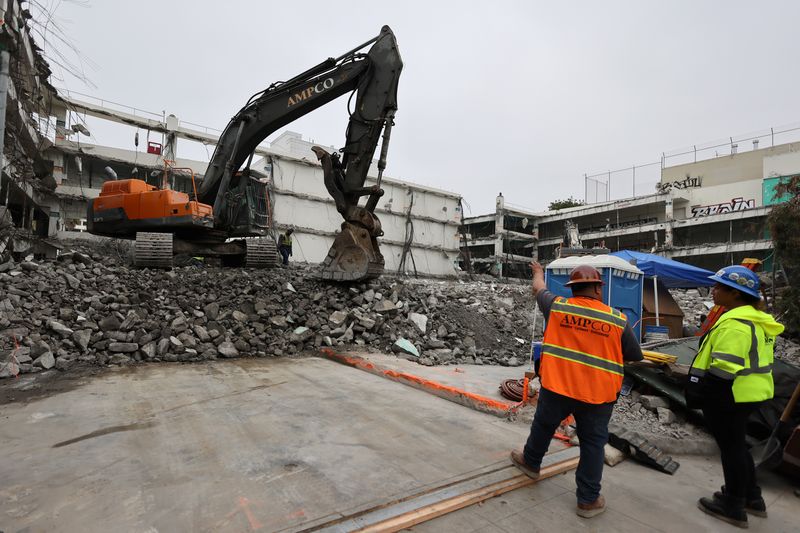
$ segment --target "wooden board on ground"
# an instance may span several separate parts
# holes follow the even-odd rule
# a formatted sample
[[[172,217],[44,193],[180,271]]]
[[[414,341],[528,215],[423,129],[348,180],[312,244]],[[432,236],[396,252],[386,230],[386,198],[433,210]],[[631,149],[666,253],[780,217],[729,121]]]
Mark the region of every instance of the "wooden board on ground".
[[[345,516],[301,531],[306,532],[342,533],[356,531],[366,533],[385,533],[399,531],[468,506],[573,469],[577,467],[579,456],[579,448],[569,448],[546,455],[543,461],[539,480],[534,480],[523,474],[512,464],[504,465],[497,468],[446,486],[436,488],[360,512],[354,515]]]

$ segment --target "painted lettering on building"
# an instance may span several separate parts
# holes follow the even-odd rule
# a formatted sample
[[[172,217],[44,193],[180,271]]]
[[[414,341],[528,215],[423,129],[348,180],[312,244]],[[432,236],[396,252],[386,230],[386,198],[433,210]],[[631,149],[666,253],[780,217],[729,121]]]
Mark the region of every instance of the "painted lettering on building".
[[[658,192],[663,193],[667,192],[672,189],[684,189],[702,187],[702,176],[690,177],[688,174],[684,180],[660,183],[657,186]]]
[[[326,79],[318,82],[313,85],[307,87],[301,91],[289,96],[288,100],[287,107],[291,107],[299,103],[307,100],[313,96],[324,92],[333,87],[335,83],[333,78],[326,78]]]
[[[699,217],[734,212],[755,208],[755,199],[744,200],[741,196],[733,199],[728,202],[724,202],[719,204],[703,206],[692,206],[692,217]]]

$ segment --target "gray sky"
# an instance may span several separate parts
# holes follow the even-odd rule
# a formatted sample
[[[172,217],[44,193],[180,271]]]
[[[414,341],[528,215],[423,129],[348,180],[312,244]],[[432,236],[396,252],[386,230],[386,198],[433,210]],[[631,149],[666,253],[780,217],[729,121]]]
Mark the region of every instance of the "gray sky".
[[[336,56],[376,35],[384,23],[390,25],[396,34],[405,65],[399,88],[399,104],[386,175],[461,193],[475,215],[493,211],[496,194],[501,191],[509,202],[541,210],[553,199],[585,196],[583,175],[657,161],[663,151],[800,122],[800,46],[797,35],[800,1],[529,1],[391,2],[338,0],[334,2],[91,0],[87,8],[66,2],[59,4],[55,16],[84,56],[97,66],[86,70],[96,89],[68,77],[54,84],[143,109],[176,114],[180,119],[221,129],[252,94],[275,81],[290,78],[329,56]],[[342,145],[347,117],[346,96],[288,126],[321,144]],[[133,132],[94,129],[95,142],[133,149]],[[638,172],[637,193],[657,180],[658,166]],[[630,181],[614,178],[611,196],[630,195]],[[202,154],[196,150],[178,155],[199,158]]]

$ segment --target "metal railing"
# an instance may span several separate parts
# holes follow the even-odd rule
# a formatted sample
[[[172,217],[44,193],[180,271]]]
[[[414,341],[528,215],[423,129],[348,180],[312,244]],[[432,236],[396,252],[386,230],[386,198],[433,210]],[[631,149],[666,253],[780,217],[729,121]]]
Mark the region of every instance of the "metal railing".
[[[142,109],[83,93],[62,88],[57,88],[58,92],[72,98],[82,99],[103,109],[122,111],[126,112],[136,117],[158,120],[162,124],[166,124],[166,110],[159,113]],[[183,120],[179,120],[180,125],[185,127],[189,126],[194,129],[210,135],[219,136],[223,130]]]
[[[584,174],[584,199],[587,204],[598,203],[616,199],[640,197],[657,193],[656,186],[661,182],[661,171],[666,168],[683,164],[692,163],[745,152],[746,143],[752,143],[752,150],[762,149],[785,143],[800,141],[800,123],[794,123],[721,139],[663,152],[661,154],[660,160],[619,169],[589,174]]]

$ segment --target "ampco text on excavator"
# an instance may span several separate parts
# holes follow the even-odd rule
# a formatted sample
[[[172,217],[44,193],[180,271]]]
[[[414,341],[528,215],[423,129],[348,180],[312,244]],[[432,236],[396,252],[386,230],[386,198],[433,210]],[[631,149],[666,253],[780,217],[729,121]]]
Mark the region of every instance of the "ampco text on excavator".
[[[100,196],[91,202],[88,209],[88,230],[94,234],[135,240],[134,264],[143,267],[171,267],[174,254],[221,257],[225,265],[254,267],[272,266],[276,261],[275,243],[270,235],[266,184],[251,174],[250,167],[256,147],[268,136],[283,126],[349,92],[356,91],[355,106],[350,113],[344,146],[339,153],[330,154],[318,147],[313,148],[323,167],[325,185],[344,221],[322,266],[321,277],[334,280],[358,280],[380,275],[385,264],[376,239],[384,234],[374,210],[383,192],[380,185],[397,105],[397,85],[403,65],[394,35],[388,26],[384,26],[378,36],[337,58],[330,58],[287,81],[275,83],[251,97],[243,108],[234,116],[221,135],[203,178],[192,195],[151,185],[139,178],[104,182]],[[382,140],[377,185],[365,187],[365,181],[381,135]],[[362,196],[368,197],[363,207],[358,204]],[[371,45],[366,54],[359,51]]]

